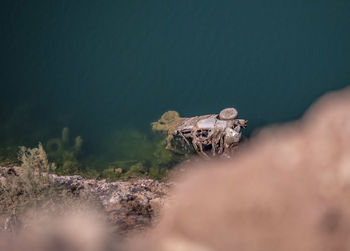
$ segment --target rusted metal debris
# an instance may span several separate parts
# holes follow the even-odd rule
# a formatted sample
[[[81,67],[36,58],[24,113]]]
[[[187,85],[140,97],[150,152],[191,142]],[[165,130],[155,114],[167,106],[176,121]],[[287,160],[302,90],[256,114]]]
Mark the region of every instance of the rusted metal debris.
[[[203,157],[208,158],[219,155],[229,156],[229,154],[237,148],[242,136],[241,129],[246,128],[248,120],[238,119],[238,111],[234,108],[226,108],[221,111],[220,114],[212,114],[187,118],[182,118],[178,116],[178,113],[171,111],[165,113],[159,121],[152,124],[153,129],[160,131],[165,128],[168,128],[168,144],[167,148],[171,150],[177,150],[181,148],[189,151],[193,150]],[[171,126],[167,127],[168,120],[170,121]],[[172,119],[163,119],[172,117]]]

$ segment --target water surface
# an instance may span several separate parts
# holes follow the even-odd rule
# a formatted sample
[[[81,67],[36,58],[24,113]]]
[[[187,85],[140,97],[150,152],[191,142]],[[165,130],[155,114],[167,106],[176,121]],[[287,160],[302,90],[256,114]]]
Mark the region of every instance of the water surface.
[[[255,129],[268,124],[296,119],[318,97],[328,91],[341,88],[350,84],[350,1],[346,0],[298,0],[246,1],[224,0],[219,1],[191,0],[166,1],[162,0],[106,1],[43,1],[6,0],[1,2],[0,15],[1,52],[0,63],[0,101],[1,107],[0,142],[2,146],[13,145],[33,145],[40,141],[45,142],[50,138],[59,136],[63,127],[68,126],[74,136],[81,135],[84,140],[84,155],[106,158],[125,159],[126,151],[136,147],[148,133],[150,122],[158,119],[162,113],[168,110],[178,110],[183,117],[218,112],[224,107],[233,106],[239,110],[240,116],[249,120],[249,133]],[[130,134],[134,139],[127,143]]]

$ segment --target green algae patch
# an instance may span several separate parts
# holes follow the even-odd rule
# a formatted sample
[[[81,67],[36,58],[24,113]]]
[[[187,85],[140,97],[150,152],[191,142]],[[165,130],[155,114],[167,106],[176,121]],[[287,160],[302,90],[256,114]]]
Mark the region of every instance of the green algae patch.
[[[148,160],[150,159],[153,153],[154,149],[154,140],[150,136],[135,129],[127,129],[125,130],[119,130],[113,133],[110,138],[105,147],[103,147],[107,150],[103,154],[106,158],[110,160],[112,165],[117,165],[125,170],[123,165],[131,166],[137,162]],[[128,162],[134,162],[132,163],[126,163]]]
[[[0,148],[0,166],[5,166],[3,167],[10,166],[21,164],[20,163],[18,160],[18,148],[17,146],[15,147],[4,147]]]
[[[106,179],[110,181],[119,180],[121,178],[123,170],[120,168],[109,168],[102,171],[101,178]]]
[[[159,132],[163,133],[167,135],[166,141],[166,145],[165,147],[170,150],[175,150],[172,144],[173,137],[173,133],[185,118],[181,117],[177,111],[166,111],[161,117],[158,121],[151,123],[153,133],[154,132]]]
[[[111,161],[106,166],[108,167],[102,171],[101,178],[111,180],[123,180],[135,177],[146,177],[154,179],[165,179],[169,170],[184,159],[185,155],[179,155],[167,149],[166,150],[167,140],[167,135],[164,133],[154,133],[148,134],[137,130],[129,129],[127,130],[120,130],[115,133],[108,145],[107,148],[108,153],[104,153]],[[164,132],[164,129],[158,128],[159,131]]]
[[[138,177],[143,177],[147,175],[147,170],[142,163],[138,163],[130,167],[128,171],[124,174],[122,176],[123,179],[128,179]]]
[[[78,158],[81,152],[83,141],[81,137],[77,136],[73,141],[70,137],[70,132],[68,127],[63,128],[61,138],[53,138],[49,140],[45,145],[49,160],[55,163],[57,167],[55,172],[60,175],[66,175],[79,174],[82,168],[81,164]]]
[[[59,175],[80,175],[87,178],[94,179],[106,179],[110,181],[125,180],[136,177],[143,177],[161,180],[166,178],[169,170],[188,157],[186,155],[180,154],[167,147],[171,139],[171,133],[183,119],[174,111],[169,111],[162,115],[159,121],[152,123],[152,130],[146,132],[135,129],[130,129],[118,130],[111,134],[111,137],[101,145],[95,148],[99,149],[99,153],[88,152],[89,150],[82,151],[83,145],[83,140],[81,136],[71,137],[69,127],[62,128],[60,137],[55,137],[48,140],[44,145],[49,161],[56,164],[56,168],[53,172]],[[9,166],[18,164],[17,154],[18,150],[17,145],[14,149],[10,148],[0,148],[0,166]]]
[[[179,124],[185,119],[181,117],[177,111],[168,111],[164,113],[158,121],[151,123],[153,131],[170,132],[174,131]]]

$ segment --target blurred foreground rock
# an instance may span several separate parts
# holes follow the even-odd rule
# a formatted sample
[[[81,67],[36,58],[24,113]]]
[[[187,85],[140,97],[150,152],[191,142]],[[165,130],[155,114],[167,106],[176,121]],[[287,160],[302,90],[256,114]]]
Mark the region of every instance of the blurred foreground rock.
[[[219,162],[203,163],[200,170],[193,170],[182,178],[183,182],[177,185],[170,206],[163,212],[164,217],[156,229],[151,231],[144,240],[140,240],[138,247],[134,239],[131,243],[133,250],[174,251],[225,251],[229,250],[250,251],[275,250],[294,251],[350,251],[350,88],[339,92],[331,93],[322,98],[311,107],[300,121],[280,126],[273,126],[263,130],[247,144],[241,147],[241,151],[229,161]]]

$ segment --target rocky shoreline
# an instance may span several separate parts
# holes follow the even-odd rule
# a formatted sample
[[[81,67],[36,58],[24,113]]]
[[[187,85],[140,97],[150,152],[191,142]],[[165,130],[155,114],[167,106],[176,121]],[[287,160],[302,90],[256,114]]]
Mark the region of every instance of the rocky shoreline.
[[[120,234],[123,234],[134,231],[142,230],[152,225],[161,208],[164,206],[165,200],[173,184],[170,182],[162,182],[154,180],[141,178],[128,181],[123,181],[109,182],[105,180],[100,180],[86,179],[78,175],[72,176],[59,176],[55,174],[49,174],[49,179],[52,186],[64,187],[71,191],[85,191],[94,195],[100,200],[107,217],[108,224],[112,226],[114,231]],[[0,181],[2,185],[6,184],[7,178],[12,175],[19,176],[22,171],[20,167],[0,167]],[[2,228],[6,231],[5,221]]]

